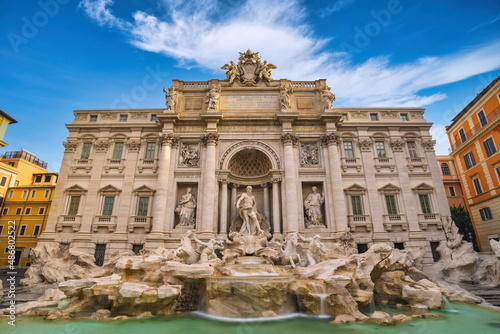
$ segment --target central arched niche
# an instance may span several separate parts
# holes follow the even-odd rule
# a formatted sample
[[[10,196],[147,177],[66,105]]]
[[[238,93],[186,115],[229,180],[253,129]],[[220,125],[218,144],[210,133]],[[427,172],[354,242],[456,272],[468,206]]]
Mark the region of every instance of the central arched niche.
[[[268,175],[270,170],[272,166],[271,162],[266,154],[261,151],[257,149],[251,148],[247,148],[238,152],[233,156],[229,162],[228,167],[231,174],[237,177],[250,178],[260,178]]]

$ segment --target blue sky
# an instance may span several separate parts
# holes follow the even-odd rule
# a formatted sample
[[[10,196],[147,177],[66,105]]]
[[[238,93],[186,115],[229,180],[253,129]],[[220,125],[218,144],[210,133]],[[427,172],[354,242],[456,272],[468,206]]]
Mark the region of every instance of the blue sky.
[[[168,87],[172,79],[201,80],[226,77],[219,67],[249,48],[277,66],[272,77],[299,80],[326,78],[337,98],[335,106],[413,106],[426,108],[425,118],[434,124],[432,132],[438,142],[437,154],[447,154],[448,143],[443,129],[465,105],[492,80],[500,75],[500,2],[492,0],[471,1],[453,0],[334,0],[330,1],[264,0],[243,1],[233,0],[210,1],[206,0],[65,0],[15,1],[0,1],[0,108],[20,121],[8,129],[4,139],[9,145],[1,151],[26,149],[49,163],[49,171],[58,171],[62,157],[62,143],[68,134],[65,125],[73,120],[72,110],[90,108],[160,108],[164,106],[163,86]]]

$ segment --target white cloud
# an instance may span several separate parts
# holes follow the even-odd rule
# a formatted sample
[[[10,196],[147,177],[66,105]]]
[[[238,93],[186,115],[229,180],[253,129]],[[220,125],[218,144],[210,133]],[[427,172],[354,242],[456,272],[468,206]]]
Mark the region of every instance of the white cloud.
[[[435,151],[436,151],[436,155],[449,155],[450,144],[449,142],[448,135],[447,137],[445,126],[441,124],[433,124],[433,125],[430,130],[430,133],[433,139],[436,140]]]
[[[357,0],[337,0],[332,4],[327,7],[326,10],[327,13],[332,13],[340,11],[355,2]]]
[[[130,35],[130,42],[140,49],[163,54],[178,59],[183,67],[196,66],[213,70],[219,78],[225,77],[219,67],[231,60],[235,60],[240,52],[249,48],[260,53],[261,57],[278,66],[272,77],[296,80],[311,80],[326,78],[337,96],[337,106],[424,106],[445,98],[444,94],[423,95],[418,93],[425,89],[465,79],[474,75],[494,70],[500,67],[500,41],[440,57],[425,57],[409,63],[393,65],[388,57],[374,57],[361,64],[353,64],[346,53],[327,51],[325,47],[327,40],[316,37],[310,26],[305,23],[306,15],[298,0],[248,0],[240,4],[229,1],[194,0],[189,2],[177,0],[163,0],[165,16],[159,17],[140,11],[133,13],[133,22],[127,22],[113,15],[110,9],[113,0],[82,0],[80,4],[87,14],[99,24],[122,29]]]

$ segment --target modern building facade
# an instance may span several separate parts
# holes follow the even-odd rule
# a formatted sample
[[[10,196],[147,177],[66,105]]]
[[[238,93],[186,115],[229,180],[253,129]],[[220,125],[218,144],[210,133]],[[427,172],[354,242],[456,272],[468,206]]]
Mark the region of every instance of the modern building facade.
[[[335,108],[330,105],[335,98],[324,80],[308,81],[273,80],[270,75],[274,65],[261,61],[257,53],[241,53],[238,64],[225,65],[227,79],[198,82],[174,81],[166,93],[166,108],[152,109],[75,110],[75,120],[67,126],[69,133],[51,211],[41,241],[57,241],[93,254],[100,262],[116,250],[164,247],[175,248],[186,231],[194,228],[201,239],[228,236],[240,214],[235,204],[250,185],[263,224],[275,238],[296,231],[308,236],[319,234],[325,243],[336,241],[340,231],[351,230],[361,251],[372,243],[387,242],[399,248],[419,246],[426,250],[425,263],[432,262],[431,248],[445,238],[442,221],[450,216],[447,199],[429,130],[432,125],[424,120],[422,108]]]
[[[450,207],[457,206],[461,206],[467,208],[466,200],[463,193],[459,175],[457,170],[455,164],[453,157],[449,156],[437,156],[437,160],[441,171],[441,175],[443,179],[444,186],[448,201]]]
[[[452,124],[446,128],[451,145],[451,155],[455,161],[466,197],[467,203],[476,232],[480,249],[486,252],[491,250],[489,239],[498,239],[500,234],[500,156],[498,150],[500,139],[500,76],[494,80],[480,93],[452,120]]]
[[[7,192],[7,196],[2,206],[0,218],[0,266],[8,265],[8,255],[5,251],[8,245],[8,232],[9,221],[15,222],[16,230],[16,246],[15,255],[16,265],[24,266],[29,265],[29,257],[30,249],[36,247],[40,233],[45,229],[58,176],[58,173],[41,173],[33,175],[31,184],[27,185],[10,187]]]

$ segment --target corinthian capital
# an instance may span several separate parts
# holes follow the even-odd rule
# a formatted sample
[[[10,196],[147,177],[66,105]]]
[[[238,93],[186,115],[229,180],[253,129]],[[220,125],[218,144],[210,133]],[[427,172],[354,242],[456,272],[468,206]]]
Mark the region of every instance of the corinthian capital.
[[[298,136],[297,136],[292,133],[283,133],[281,136],[281,140],[283,145],[286,145],[291,144],[294,146],[296,146],[298,144],[299,140]]]
[[[160,143],[165,145],[172,146],[174,143],[176,139],[172,133],[162,133],[159,135],[160,141]]]
[[[339,136],[333,133],[328,133],[324,135],[321,138],[322,143],[327,146],[333,144],[338,144],[339,142]]]
[[[203,145],[208,146],[208,145],[212,145],[216,146],[219,140],[219,135],[216,133],[205,133],[201,138]]]

